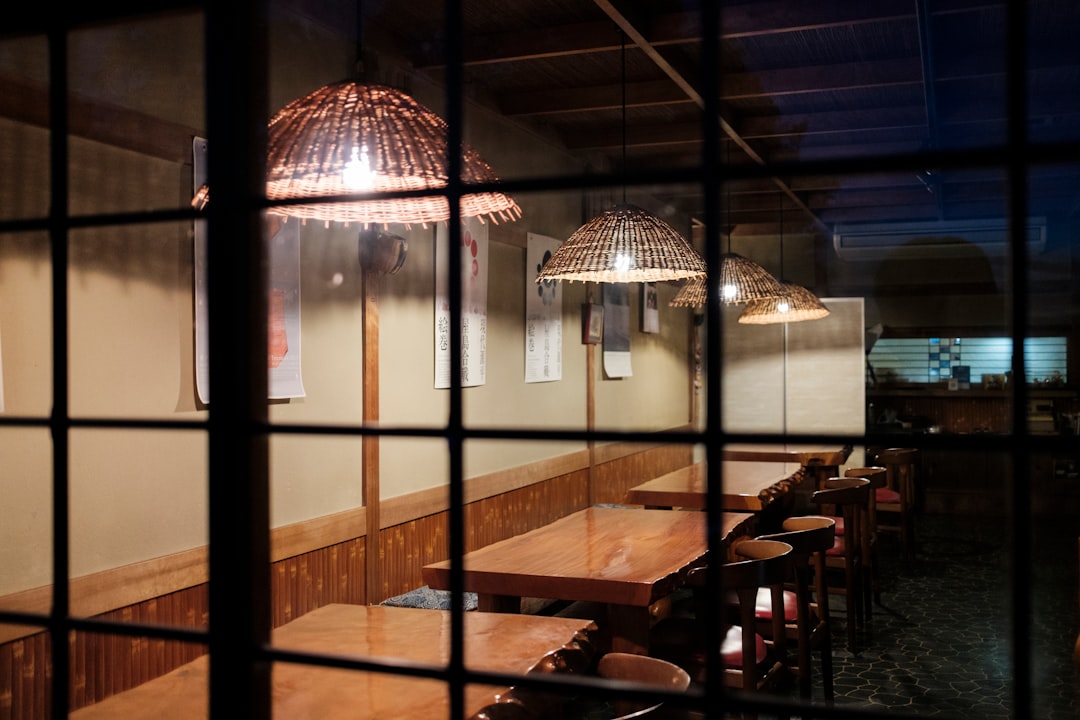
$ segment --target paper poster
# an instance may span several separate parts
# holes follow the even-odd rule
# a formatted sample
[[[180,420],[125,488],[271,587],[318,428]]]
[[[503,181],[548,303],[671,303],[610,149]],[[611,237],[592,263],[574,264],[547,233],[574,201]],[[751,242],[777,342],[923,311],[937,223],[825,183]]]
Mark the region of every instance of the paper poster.
[[[301,373],[300,280],[300,224],[296,219],[281,223],[282,217],[268,215],[268,253],[270,269],[268,313],[268,395],[271,400],[305,396]],[[274,225],[279,226],[275,233]]]
[[[488,262],[488,227],[475,218],[470,218],[462,222],[461,237],[461,313],[461,387],[482,386],[486,380],[486,322]],[[437,389],[449,388],[451,384],[450,365],[450,308],[448,290],[448,277],[449,233],[445,223],[439,223],[436,228],[435,271],[435,373],[434,384]]]
[[[531,383],[561,380],[562,334],[562,295],[559,281],[549,280],[537,283],[535,277],[560,244],[556,239],[532,233],[527,233],[527,243],[525,277],[525,383]]]
[[[655,283],[642,283],[640,296],[641,304],[640,310],[641,326],[642,333],[659,333],[659,323],[658,292]]]
[[[305,396],[301,373],[300,330],[300,270],[299,221],[285,222],[283,217],[266,214],[266,228],[267,256],[269,264],[267,338],[268,398],[275,399]],[[197,220],[194,224],[195,359],[196,391],[199,399],[204,405],[210,403],[209,356],[209,328],[206,277],[207,270],[206,221]],[[194,161],[194,188],[197,192],[206,182],[206,139],[196,138],[193,143]]]
[[[632,375],[630,355],[630,324],[629,285],[624,283],[601,283],[604,310],[603,333],[603,362],[605,375],[610,378],[628,377]]]

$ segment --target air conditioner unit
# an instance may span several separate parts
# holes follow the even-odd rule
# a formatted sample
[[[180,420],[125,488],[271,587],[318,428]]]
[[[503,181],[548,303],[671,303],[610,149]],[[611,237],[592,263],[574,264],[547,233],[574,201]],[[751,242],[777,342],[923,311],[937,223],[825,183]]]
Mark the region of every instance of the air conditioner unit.
[[[979,252],[988,256],[1003,256],[1008,248],[1009,238],[1009,224],[1003,219],[986,220],[907,222],[839,225],[834,228],[834,248],[841,259],[852,261],[866,261],[887,259],[902,259],[963,258]],[[1026,225],[1029,253],[1039,253],[1046,247],[1046,218],[1031,218]]]

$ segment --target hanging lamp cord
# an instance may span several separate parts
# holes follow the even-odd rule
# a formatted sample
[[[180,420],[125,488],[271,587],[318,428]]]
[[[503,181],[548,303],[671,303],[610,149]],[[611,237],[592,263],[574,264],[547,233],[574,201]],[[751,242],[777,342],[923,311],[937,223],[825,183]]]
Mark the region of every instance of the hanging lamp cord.
[[[364,57],[364,35],[363,2],[356,2],[355,30],[356,56],[354,71],[355,78],[359,81],[366,80],[366,71]]]
[[[726,210],[727,236],[727,252],[731,255],[732,234],[733,230],[732,213],[731,188],[731,180],[727,176],[725,180]],[[725,148],[724,175],[726,175],[730,167],[730,145],[726,143]]]
[[[783,283],[784,279],[784,197],[781,192],[780,197],[779,228],[779,241],[780,279]]]
[[[621,93],[621,119],[622,149],[621,172],[623,179],[623,196],[622,201],[625,206],[627,200],[626,185],[627,159],[627,112],[626,77],[626,33],[620,29]]]

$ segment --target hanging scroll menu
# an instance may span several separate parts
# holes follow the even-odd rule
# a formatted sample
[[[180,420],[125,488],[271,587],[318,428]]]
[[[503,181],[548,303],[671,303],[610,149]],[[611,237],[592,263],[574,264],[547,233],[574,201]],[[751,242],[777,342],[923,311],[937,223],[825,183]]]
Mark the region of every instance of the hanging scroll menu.
[[[306,396],[301,374],[300,321],[300,251],[298,222],[285,222],[281,216],[265,214],[265,241],[269,267],[267,337],[268,398],[281,399]],[[209,311],[207,299],[207,230],[205,220],[196,220],[194,226],[195,359],[196,391],[200,402],[208,405],[210,400],[209,373]],[[193,141],[194,190],[197,194],[207,181],[207,140],[197,137]]]
[[[531,383],[561,380],[562,332],[562,295],[559,281],[550,280],[535,282],[536,276],[560,244],[557,239],[528,232],[527,239],[525,278],[525,383]]]
[[[604,310],[603,339],[603,367],[606,376],[610,378],[631,377],[632,373],[630,350],[630,313],[628,284],[623,283],[602,283],[602,298]]]
[[[484,385],[486,379],[486,349],[488,250],[488,227],[475,218],[470,218],[462,222],[461,233],[461,387]],[[435,343],[435,389],[449,388],[451,384],[450,350],[451,324],[448,282],[449,233],[445,223],[436,226],[435,269],[435,305],[434,309]]]

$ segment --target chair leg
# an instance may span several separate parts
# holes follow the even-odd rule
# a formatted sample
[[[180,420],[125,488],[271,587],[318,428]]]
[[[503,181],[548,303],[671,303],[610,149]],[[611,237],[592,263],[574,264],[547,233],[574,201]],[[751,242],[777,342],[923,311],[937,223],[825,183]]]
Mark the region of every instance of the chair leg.
[[[914,547],[913,518],[908,510],[902,517],[902,553],[905,560],[909,562],[914,559]]]
[[[871,556],[871,582],[873,602],[881,606],[880,573],[880,564],[876,545],[875,543]]]
[[[852,572],[846,573],[846,593],[845,602],[846,608],[848,641],[849,649],[853,654],[857,652],[856,631],[862,620],[862,589],[857,568]]]
[[[824,694],[827,704],[833,704],[835,695],[834,690],[832,652],[831,640],[826,636],[823,640],[821,650],[821,660],[823,684]]]

